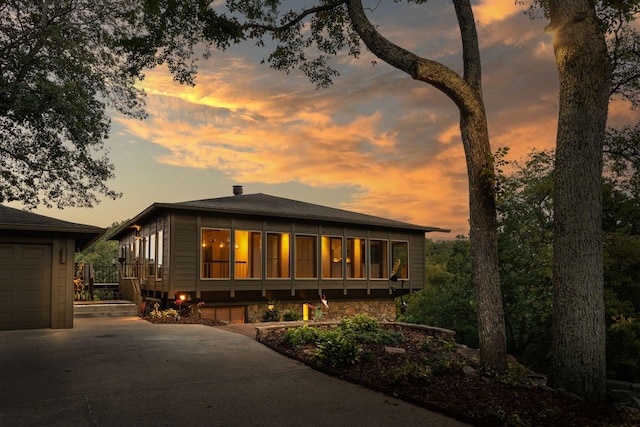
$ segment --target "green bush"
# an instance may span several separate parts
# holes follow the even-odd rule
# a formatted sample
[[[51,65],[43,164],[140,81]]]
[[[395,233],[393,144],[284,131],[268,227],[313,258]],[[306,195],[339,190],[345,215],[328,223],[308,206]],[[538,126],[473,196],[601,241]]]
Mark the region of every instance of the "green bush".
[[[353,317],[342,319],[338,325],[338,329],[347,337],[359,343],[373,343],[389,345],[396,345],[404,340],[402,334],[392,331],[385,330],[380,324],[378,320],[365,315],[360,314]]]
[[[337,326],[344,331],[351,331],[355,334],[370,332],[378,332],[381,328],[380,324],[378,320],[370,317],[363,314],[359,314],[352,317],[342,319]]]
[[[280,315],[279,310],[274,306],[271,308],[267,308],[267,310],[263,313],[262,317],[262,321],[265,322],[278,322],[280,319]]]
[[[303,346],[309,343],[316,341],[320,335],[320,331],[316,328],[305,325],[304,326],[297,328],[288,329],[283,337],[281,342],[286,345],[290,347],[295,349]]]
[[[385,380],[391,384],[395,384],[402,385],[410,383],[417,380],[428,380],[432,375],[431,367],[426,364],[420,363],[418,362],[406,361],[401,364],[394,365],[384,373]]]
[[[302,318],[302,314],[298,311],[288,309],[283,312],[283,320],[286,321],[296,321],[301,319]]]
[[[353,340],[347,337],[339,330],[323,330],[317,341],[317,349],[313,359],[321,363],[332,367],[345,366],[355,364],[359,359],[362,348]]]

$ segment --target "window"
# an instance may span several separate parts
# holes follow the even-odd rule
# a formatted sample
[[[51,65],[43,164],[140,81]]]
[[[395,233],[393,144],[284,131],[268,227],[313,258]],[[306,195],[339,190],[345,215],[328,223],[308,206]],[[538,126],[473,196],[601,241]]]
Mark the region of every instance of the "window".
[[[148,266],[149,262],[148,253],[149,242],[148,237],[143,237],[141,240],[140,251],[141,267],[140,265],[141,271],[140,279],[148,279]]]
[[[299,235],[295,235],[295,278],[317,278],[317,236]]]
[[[157,233],[156,260],[156,279],[161,279],[163,271],[163,231],[159,230]]]
[[[321,250],[322,258],[322,278],[342,278],[342,262],[343,258],[342,247],[343,245],[341,237],[322,236],[322,246]]]
[[[397,277],[400,279],[408,279],[408,242],[391,241],[391,250],[392,254],[391,256],[392,268],[396,268],[395,265],[398,264],[398,269],[396,272]]]
[[[261,232],[236,230],[234,235],[235,253],[235,263],[234,278],[262,278],[262,249]]]
[[[383,240],[372,240],[370,242],[370,277],[373,279],[389,279],[388,268],[388,256],[387,241]]]
[[[365,239],[359,238],[347,238],[347,256],[346,260],[347,278],[354,279],[366,278],[366,244]]]
[[[290,235],[287,233],[267,233],[267,278],[290,278]]]
[[[152,233],[149,237],[148,253],[147,257],[148,259],[147,263],[148,273],[149,276],[155,276],[156,270],[155,265],[157,253],[156,255],[156,235]]]
[[[207,278],[228,279],[230,275],[229,265],[230,253],[229,247],[230,243],[230,231],[222,229],[202,229],[202,237],[201,241],[202,249],[202,269],[201,274],[202,278]]]
[[[133,277],[140,277],[141,275],[141,270],[140,272],[141,266],[140,261],[141,257],[140,250],[140,241],[142,240],[137,237],[136,236],[134,241],[133,248],[133,268],[135,272],[134,273]]]

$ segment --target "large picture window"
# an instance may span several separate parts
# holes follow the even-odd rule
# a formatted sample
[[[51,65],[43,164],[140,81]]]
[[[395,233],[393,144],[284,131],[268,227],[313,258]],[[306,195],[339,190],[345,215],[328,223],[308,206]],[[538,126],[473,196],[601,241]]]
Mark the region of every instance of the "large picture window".
[[[267,255],[267,278],[290,278],[290,235],[287,233],[267,233],[267,243],[266,247]]]
[[[317,267],[317,236],[301,235],[295,235],[295,278],[318,278]]]
[[[408,279],[408,273],[409,269],[408,262],[408,242],[391,241],[392,259],[391,257],[392,268],[394,268],[396,263],[398,263],[398,269],[396,273],[397,278],[402,279]]]
[[[376,240],[370,239],[370,275],[371,279],[388,279],[389,275],[388,264],[389,266],[387,240]]]
[[[201,243],[202,257],[201,278],[228,279],[230,276],[230,270],[229,266],[230,256],[230,231],[223,229],[202,229],[202,236]]]
[[[347,278],[354,279],[361,279],[366,277],[366,242],[364,238],[347,238],[347,253],[346,264]]]
[[[234,272],[235,278],[262,278],[262,241],[260,232],[252,231],[236,230],[234,235],[235,253],[235,268]]]
[[[322,236],[322,246],[321,250],[322,258],[322,278],[342,278],[343,243],[342,237]]]

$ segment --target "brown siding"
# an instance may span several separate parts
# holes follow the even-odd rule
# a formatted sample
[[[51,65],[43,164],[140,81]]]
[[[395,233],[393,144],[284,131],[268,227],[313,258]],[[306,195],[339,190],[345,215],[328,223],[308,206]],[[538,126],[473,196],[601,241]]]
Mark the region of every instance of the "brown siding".
[[[200,273],[198,260],[199,258],[199,230],[197,226],[196,218],[192,216],[174,215],[172,221],[170,245],[171,249],[170,259],[171,267],[171,282],[168,290],[169,294],[168,297],[173,299],[173,293],[177,291],[196,291],[196,285],[198,281]]]
[[[73,285],[74,273],[74,252],[75,240],[61,238],[53,240],[52,253],[52,281],[51,304],[51,328],[73,328],[73,295],[74,289]]]
[[[422,289],[424,287],[425,275],[425,238],[423,234],[411,234],[409,242],[409,263],[410,267],[409,278],[409,289],[412,290]]]

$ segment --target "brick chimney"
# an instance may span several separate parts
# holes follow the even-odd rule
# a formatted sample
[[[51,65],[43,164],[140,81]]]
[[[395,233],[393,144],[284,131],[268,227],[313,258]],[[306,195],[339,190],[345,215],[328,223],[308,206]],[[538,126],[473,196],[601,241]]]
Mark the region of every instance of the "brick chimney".
[[[241,185],[234,185],[233,188],[233,195],[235,196],[242,195],[243,193],[243,186]]]

